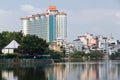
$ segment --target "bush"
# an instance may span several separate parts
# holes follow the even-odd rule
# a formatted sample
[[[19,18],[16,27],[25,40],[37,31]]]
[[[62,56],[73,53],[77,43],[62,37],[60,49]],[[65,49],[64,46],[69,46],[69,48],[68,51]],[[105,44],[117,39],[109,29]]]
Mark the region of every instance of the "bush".
[[[0,58],[18,58],[19,56],[19,54],[15,53],[13,54],[2,54],[1,53]]]
[[[103,53],[102,53],[98,51],[92,51],[89,53],[82,52],[78,51],[78,52],[71,53],[68,55],[72,58],[81,58],[85,57],[83,58],[88,59],[90,56],[90,59],[100,59],[104,56]]]
[[[98,51],[92,51],[87,55],[90,56],[91,59],[101,59],[104,55],[104,54]]]
[[[81,52],[79,51],[77,52],[68,54],[71,56],[69,57],[76,58],[81,58],[86,55],[85,52]]]
[[[64,57],[64,54],[60,52],[56,51],[51,51],[50,54],[51,58],[56,59],[60,59]]]
[[[112,53],[109,57],[111,57],[109,58],[115,60],[116,58],[116,60],[119,59],[120,59],[120,52],[114,52],[116,53]]]

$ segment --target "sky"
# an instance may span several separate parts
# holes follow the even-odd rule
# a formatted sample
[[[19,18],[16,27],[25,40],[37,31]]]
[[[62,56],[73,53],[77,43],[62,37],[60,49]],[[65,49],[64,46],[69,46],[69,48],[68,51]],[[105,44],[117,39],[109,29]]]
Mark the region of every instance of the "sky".
[[[59,11],[67,13],[67,41],[71,41],[77,38],[77,36],[80,36],[85,34],[86,32],[89,33],[96,35],[102,35],[107,37],[111,37],[112,35],[115,39],[119,39],[120,41],[120,0],[0,0],[0,32],[5,31],[20,31],[21,29],[21,23],[20,18],[38,13],[41,13],[46,11],[48,7],[48,6],[53,5],[57,6],[57,8]]]

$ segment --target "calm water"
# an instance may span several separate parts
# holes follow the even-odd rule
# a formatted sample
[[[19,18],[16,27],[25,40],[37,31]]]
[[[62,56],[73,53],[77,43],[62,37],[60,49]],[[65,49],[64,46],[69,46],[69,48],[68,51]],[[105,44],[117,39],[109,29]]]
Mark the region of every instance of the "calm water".
[[[50,65],[0,65],[0,80],[120,80],[120,61],[100,61],[98,62],[71,62],[61,63],[57,63]]]

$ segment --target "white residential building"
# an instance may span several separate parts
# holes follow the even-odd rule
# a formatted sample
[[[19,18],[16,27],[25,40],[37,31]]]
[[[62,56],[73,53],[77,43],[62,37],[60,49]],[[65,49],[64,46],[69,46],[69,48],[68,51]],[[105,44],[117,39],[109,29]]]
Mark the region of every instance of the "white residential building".
[[[75,39],[77,40],[73,40],[73,43],[76,51],[82,51],[82,47],[83,47],[82,43],[80,39]]]
[[[67,43],[66,46],[66,54],[68,54],[74,52],[74,44],[72,43]]]
[[[108,53],[108,38],[106,37],[104,37],[100,35],[101,36],[97,36],[98,40],[98,50],[104,51],[102,52],[107,55]]]
[[[47,10],[46,11],[46,12],[39,14],[37,14],[30,16],[22,18],[21,17],[21,21],[22,25],[21,23],[22,29],[22,31],[24,35],[30,34],[31,35],[35,35],[39,37],[40,38],[42,38],[48,42],[52,42],[56,40],[58,38],[64,39],[65,40],[67,36],[67,14],[63,12],[59,12],[56,8],[56,6],[49,6]]]

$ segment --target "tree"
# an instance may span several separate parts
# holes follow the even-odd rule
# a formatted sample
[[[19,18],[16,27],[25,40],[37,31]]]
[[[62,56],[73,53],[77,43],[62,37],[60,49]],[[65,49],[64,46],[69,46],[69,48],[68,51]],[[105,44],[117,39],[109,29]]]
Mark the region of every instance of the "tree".
[[[117,52],[113,53],[109,56],[111,60],[112,59],[120,59],[120,49],[118,49]]]
[[[64,54],[62,52],[51,50],[50,49],[48,53],[50,54],[51,58],[56,59],[60,59],[64,57]]]
[[[91,59],[101,59],[104,55],[102,52],[98,51],[92,51],[87,55],[90,56]]]
[[[83,57],[87,59],[88,58],[90,57],[92,59],[101,59],[104,55],[102,52],[98,51],[92,51],[89,53],[82,52],[78,51],[77,51],[73,53],[71,53],[69,54],[71,58],[83,58]]]
[[[86,53],[85,55],[85,52],[75,51],[77,52],[71,53],[70,52],[70,57],[75,58],[80,58],[85,57]]]
[[[3,53],[1,52],[3,47],[4,47],[5,44],[3,35],[0,33],[0,53]]]
[[[1,33],[0,34],[0,53],[3,53],[1,52],[2,48],[3,48],[13,40],[15,40],[19,43],[21,43],[21,40],[23,36],[22,32],[9,32],[5,31]]]
[[[33,55],[44,54],[46,53],[46,50],[48,50],[48,45],[45,40],[42,39],[37,37],[38,36],[32,35],[26,35],[28,36],[24,36],[22,39],[21,45],[20,45],[19,49],[18,49],[20,53]]]

